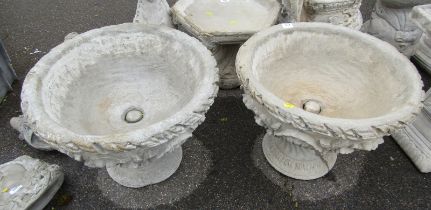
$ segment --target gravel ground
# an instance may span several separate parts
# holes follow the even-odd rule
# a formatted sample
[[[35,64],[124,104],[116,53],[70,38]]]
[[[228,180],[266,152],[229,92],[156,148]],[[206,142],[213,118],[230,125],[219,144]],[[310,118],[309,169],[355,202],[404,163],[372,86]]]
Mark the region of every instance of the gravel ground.
[[[14,84],[14,89],[0,105],[0,163],[6,162],[25,154],[63,167],[66,176],[64,184],[46,209],[127,209],[146,208],[169,209],[335,209],[431,209],[431,175],[420,173],[390,137],[385,138],[385,143],[374,152],[357,152],[350,155],[340,155],[333,171],[323,178],[308,182],[294,180],[281,175],[270,167],[263,157],[260,144],[264,129],[255,124],[252,114],[242,103],[240,90],[222,91],[207,115],[207,119],[195,132],[195,137],[184,145],[184,157],[179,169],[171,178],[161,184],[140,189],[129,189],[118,185],[109,178],[105,170],[89,168],[58,152],[44,152],[33,149],[17,138],[18,134],[9,126],[9,119],[20,114],[19,95],[23,79],[27,71],[45,54],[52,48],[62,42],[67,34],[74,31],[79,33],[102,26],[130,22],[134,15],[136,0],[40,0],[36,1],[20,0],[0,0],[0,38],[4,41],[20,80]],[[369,16],[373,1],[364,1],[362,10],[366,20]],[[426,88],[430,87],[430,77],[421,71]]]

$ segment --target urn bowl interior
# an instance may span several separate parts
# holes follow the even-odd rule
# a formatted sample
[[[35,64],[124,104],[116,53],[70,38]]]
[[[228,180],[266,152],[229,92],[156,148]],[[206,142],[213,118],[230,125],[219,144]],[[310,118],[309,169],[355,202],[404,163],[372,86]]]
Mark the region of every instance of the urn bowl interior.
[[[85,35],[76,37],[52,52],[58,58],[48,69],[41,84],[41,99],[46,113],[60,126],[80,135],[106,135],[123,133],[151,126],[173,117],[191,104],[191,100],[202,90],[209,91],[202,84],[215,82],[204,72],[208,69],[201,58],[201,53],[189,44],[176,38],[174,34],[166,33],[166,29],[150,29],[142,31],[100,33],[96,36]],[[164,128],[159,126],[162,133]]]
[[[272,33],[268,32],[263,33],[245,45],[254,49],[250,52],[251,68],[246,77],[251,76],[250,83],[257,83],[276,98],[288,104],[288,108],[296,107],[304,110],[312,108],[312,113],[331,118],[350,119],[362,119],[379,117],[395,112],[409,104],[419,103],[421,83],[418,82],[418,75],[413,65],[392,49],[387,50],[388,46],[383,47],[375,39],[355,31],[325,24],[302,24],[294,25],[288,24],[282,26],[290,28],[286,30],[277,25]]]

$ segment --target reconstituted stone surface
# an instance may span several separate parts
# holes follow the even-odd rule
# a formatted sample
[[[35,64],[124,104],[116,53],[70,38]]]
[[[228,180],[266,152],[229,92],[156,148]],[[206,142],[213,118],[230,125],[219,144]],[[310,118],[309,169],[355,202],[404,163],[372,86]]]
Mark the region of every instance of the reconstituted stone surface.
[[[23,155],[12,161],[4,163],[0,165],[0,184],[2,191],[0,194],[0,209],[42,209],[47,205],[62,185],[64,177],[61,167],[54,164],[47,164],[46,162]]]
[[[4,41],[20,80],[13,85],[14,89],[0,105],[0,163],[4,163],[22,155],[28,155],[47,162],[60,165],[64,170],[65,176],[64,184],[46,209],[108,209],[123,208],[198,209],[255,209],[259,208],[276,209],[345,209],[431,209],[431,174],[421,174],[403,152],[390,137],[375,151],[365,153],[354,153],[349,156],[341,156],[332,173],[312,183],[305,183],[288,178],[284,178],[270,170],[265,163],[255,164],[263,158],[255,150],[261,148],[254,145],[266,131],[254,123],[253,114],[247,110],[242,101],[239,90],[220,91],[219,96],[207,114],[207,119],[194,133],[197,138],[197,143],[190,142],[185,145],[183,161],[178,171],[162,186],[149,189],[129,189],[117,185],[106,176],[104,169],[92,169],[58,152],[44,152],[32,148],[18,138],[18,134],[9,125],[10,118],[20,114],[19,97],[22,81],[27,71],[50,49],[63,41],[68,33],[75,31],[80,33],[98,27],[132,21],[137,1],[127,0],[41,0],[30,3],[25,0],[0,0],[0,38]],[[430,77],[424,72],[420,72],[423,77],[426,89],[430,87]],[[142,194],[141,201],[125,202],[123,198],[132,199],[137,197]],[[300,198],[304,195],[313,197],[309,199]],[[190,152],[193,147],[201,151]],[[143,203],[145,199],[158,199]],[[151,189],[154,194],[149,196]],[[315,190],[309,193],[313,186]]]

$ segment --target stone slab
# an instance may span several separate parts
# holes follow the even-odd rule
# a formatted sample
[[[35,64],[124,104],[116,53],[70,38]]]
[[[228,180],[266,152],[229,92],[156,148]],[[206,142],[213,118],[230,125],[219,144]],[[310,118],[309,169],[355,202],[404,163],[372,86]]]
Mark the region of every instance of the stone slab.
[[[431,91],[427,91],[427,98],[424,102],[425,106],[415,120],[415,121],[410,124],[403,129],[397,131],[392,134],[393,137],[400,146],[409,157],[419,170],[424,173],[428,173],[431,172]]]
[[[1,189],[0,196],[0,209],[7,209],[11,210],[18,209],[30,209],[34,210],[43,209],[49,202],[63,183],[64,176],[63,173],[58,165],[51,164],[26,156],[21,156],[14,160],[0,165],[0,185]]]

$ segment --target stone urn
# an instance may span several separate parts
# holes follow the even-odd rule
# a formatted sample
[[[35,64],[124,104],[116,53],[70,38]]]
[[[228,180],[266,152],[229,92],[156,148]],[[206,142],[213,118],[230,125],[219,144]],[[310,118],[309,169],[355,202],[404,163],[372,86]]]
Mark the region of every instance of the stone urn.
[[[412,9],[415,5],[430,4],[431,0],[377,0],[371,16],[371,19],[366,22],[361,30],[389,43],[397,48],[402,53],[408,57],[413,56],[418,43],[421,36],[422,32],[412,21],[409,17]]]
[[[357,150],[373,150],[384,141],[382,137],[412,121],[422,106],[423,95],[421,79],[415,67],[409,60],[390,45],[369,35],[344,27],[323,23],[289,23],[275,26],[254,35],[240,48],[236,61],[237,72],[244,90],[244,104],[255,113],[256,122],[267,129],[263,142],[263,151],[267,160],[273,167],[284,175],[298,179],[309,180],[324,176],[334,166],[338,154],[347,154]]]
[[[117,182],[124,186],[136,188],[160,182],[171,176],[179,166],[182,158],[181,144],[191,137],[195,128],[204,121],[206,112],[213,102],[218,90],[217,84],[218,74],[215,61],[210,52],[197,40],[179,31],[170,28],[131,23],[100,28],[78,35],[54,48],[31,69],[24,82],[21,95],[23,116],[11,119],[12,126],[21,132],[21,137],[34,147],[47,150],[57,150],[91,167],[106,167],[110,176]]]
[[[280,16],[281,22],[323,22],[330,23],[335,25],[339,25],[352,28],[358,30],[361,28],[363,21],[362,15],[359,9],[363,0],[281,0],[283,5],[283,9]]]

